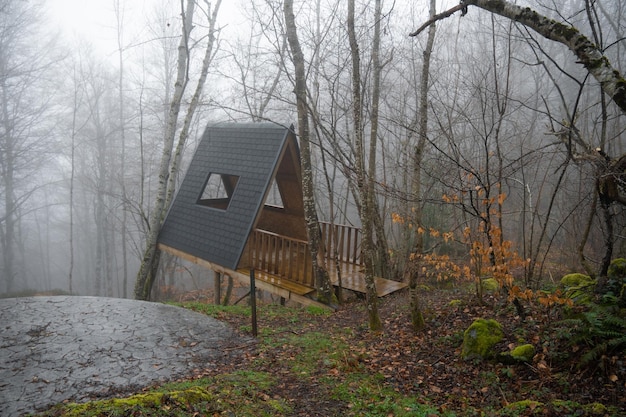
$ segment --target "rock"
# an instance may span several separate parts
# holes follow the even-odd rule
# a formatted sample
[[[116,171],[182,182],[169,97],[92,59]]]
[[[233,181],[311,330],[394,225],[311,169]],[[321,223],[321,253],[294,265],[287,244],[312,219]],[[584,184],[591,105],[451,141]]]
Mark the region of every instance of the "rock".
[[[594,284],[594,280],[590,276],[580,273],[573,273],[565,275],[561,278],[560,283],[566,288],[579,287],[588,286]]]
[[[609,278],[626,277],[626,259],[622,258],[617,258],[612,260],[607,272],[607,275]]]
[[[573,274],[568,274],[562,277],[560,281],[561,285],[565,288],[566,295],[577,304],[582,305],[586,305],[593,299],[593,295],[596,284],[596,281],[589,276],[581,273],[571,273]]]
[[[460,300],[456,299],[449,301],[449,306],[452,307],[457,308],[462,306],[463,304],[464,303]]]
[[[501,325],[496,321],[492,319],[476,319],[464,333],[462,356],[464,360],[475,359],[486,359],[494,356],[493,347],[502,340],[504,336]]]
[[[535,347],[531,344],[525,344],[515,347],[510,353],[511,357],[515,360],[521,362],[531,362],[535,354]]]

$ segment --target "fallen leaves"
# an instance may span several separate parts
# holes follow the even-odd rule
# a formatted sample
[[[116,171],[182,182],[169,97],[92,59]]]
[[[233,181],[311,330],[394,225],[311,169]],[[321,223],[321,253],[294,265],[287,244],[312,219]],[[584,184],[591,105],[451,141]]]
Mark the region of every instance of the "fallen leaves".
[[[354,404],[332,400],[329,386],[342,384],[354,376],[375,378],[380,384],[408,397],[418,398],[440,410],[465,415],[464,410],[497,409],[504,404],[525,400],[547,403],[555,398],[576,401],[586,398],[590,401],[624,401],[626,386],[621,382],[626,378],[621,372],[607,372],[599,384],[596,379],[579,372],[570,363],[554,361],[550,356],[551,350],[558,348],[550,343],[554,336],[543,332],[549,322],[531,318],[521,321],[492,299],[488,305],[478,305],[464,299],[462,307],[449,306],[450,300],[460,298],[458,293],[432,289],[421,294],[426,311],[427,327],[422,333],[413,333],[408,315],[406,294],[395,294],[381,299],[380,310],[385,329],[378,333],[370,333],[366,327],[367,317],[357,301],[344,306],[336,313],[323,317],[309,317],[303,312],[295,319],[287,319],[279,314],[259,317],[259,329],[276,336],[275,342],[269,350],[261,343],[251,346],[234,361],[210,367],[212,373],[238,368],[271,373],[279,382],[261,395],[264,401],[282,397],[305,415],[341,415],[336,411],[354,412]],[[494,362],[470,362],[459,359],[463,331],[477,318],[496,318],[504,325],[506,337],[500,347],[502,351],[509,351],[523,341],[534,345],[539,352],[530,364],[504,365]],[[318,333],[350,347],[336,354],[330,349],[328,355],[319,359],[315,370],[294,372],[290,364],[301,355],[309,354],[290,342],[290,334],[303,335]],[[246,317],[233,315],[223,317],[236,329],[249,324]],[[350,390],[359,390],[359,384],[350,386]],[[327,401],[320,406],[319,399]]]

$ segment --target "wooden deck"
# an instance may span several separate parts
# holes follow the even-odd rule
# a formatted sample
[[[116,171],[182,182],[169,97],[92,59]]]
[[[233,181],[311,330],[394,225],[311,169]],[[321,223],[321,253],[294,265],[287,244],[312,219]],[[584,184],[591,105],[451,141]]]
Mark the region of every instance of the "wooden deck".
[[[362,293],[366,293],[365,282],[365,275],[363,270],[363,266],[344,262],[340,263],[341,271],[341,287],[350,290]],[[376,288],[378,297],[382,297],[407,287],[406,283],[385,279],[386,278],[375,277]],[[339,286],[339,276],[334,262],[329,262],[328,268],[331,281],[334,286]]]
[[[301,284],[290,280],[284,279],[278,276],[262,271],[255,270],[255,279],[262,281],[301,296],[304,296],[313,292],[314,288],[307,286]],[[236,270],[249,278],[250,273],[250,269],[246,268]]]
[[[310,252],[308,248],[308,242],[291,238],[262,230],[255,230],[249,240],[247,246],[246,271],[253,267],[261,279],[279,286],[292,287],[301,294],[307,294],[314,290],[314,277]],[[322,223],[323,250],[327,260],[327,268],[333,285],[338,286],[341,278],[341,287],[362,293],[366,293],[364,269],[360,252],[361,237],[359,229],[350,226]],[[381,297],[402,289],[406,287],[406,283],[375,277],[377,295]],[[329,258],[338,259],[339,269],[336,262]]]
[[[309,297],[315,290],[311,256],[308,246],[308,242],[291,238],[262,230],[254,230],[246,246],[245,254],[236,271],[228,269],[162,244],[158,246],[162,250],[220,273],[228,275],[247,285],[250,283],[250,270],[254,269],[257,288],[261,289],[304,305],[314,305],[331,308]],[[349,226],[322,224],[323,250],[327,260],[327,267],[332,284],[343,288],[362,293],[366,293],[364,268],[360,252],[360,230]],[[406,283],[375,277],[377,296],[382,297],[406,287]]]
[[[256,286],[257,288],[271,293],[306,306],[315,306],[332,310],[334,308],[319,302],[301,293],[306,289],[307,293],[313,292],[313,288],[304,287],[300,284],[281,280],[277,281],[271,275],[255,270]],[[166,252],[214,271],[231,277],[246,285],[250,285],[250,270],[243,268],[235,271],[194,256],[163,244],[159,244],[159,249]]]

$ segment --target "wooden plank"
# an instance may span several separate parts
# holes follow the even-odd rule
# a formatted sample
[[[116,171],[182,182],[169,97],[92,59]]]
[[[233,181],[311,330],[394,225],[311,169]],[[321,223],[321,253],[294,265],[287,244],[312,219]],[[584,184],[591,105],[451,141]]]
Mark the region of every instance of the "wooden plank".
[[[263,271],[255,270],[255,275],[256,279],[273,285],[285,290],[301,295],[305,295],[310,293],[314,291],[314,289],[310,287],[301,284],[290,280],[284,279],[276,275],[268,273]],[[237,270],[237,271],[245,275],[249,275],[250,271],[248,268],[241,268]]]
[[[365,276],[362,266],[344,262],[340,262],[339,269],[340,267],[342,282],[342,287],[354,291],[366,293]],[[378,297],[382,297],[389,294],[407,287],[406,283],[394,281],[379,277],[375,277],[376,288]],[[330,278],[333,285],[338,285],[338,281],[337,268],[334,262],[330,261],[328,265]]]
[[[233,271],[229,269],[214,263],[210,262],[174,248],[160,243],[158,245],[159,249],[166,252],[199,265],[220,273],[230,275]]]

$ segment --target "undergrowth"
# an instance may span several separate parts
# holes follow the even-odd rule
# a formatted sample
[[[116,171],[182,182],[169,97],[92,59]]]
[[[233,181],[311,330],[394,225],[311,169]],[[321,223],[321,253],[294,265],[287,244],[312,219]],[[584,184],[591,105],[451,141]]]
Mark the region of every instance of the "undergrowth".
[[[375,335],[350,320],[343,321],[323,311],[263,305],[259,307],[260,335],[253,351],[241,353],[240,360],[196,377],[151,388],[129,397],[88,402],[84,404],[62,404],[42,413],[40,417],[83,416],[195,416],[214,415],[247,416],[282,416],[307,415],[342,416],[443,416],[612,415],[606,407],[594,403],[584,406],[571,401],[556,402],[552,399],[562,393],[524,382],[537,378],[547,382],[556,380],[559,374],[542,373],[542,362],[507,367],[486,363],[461,363],[456,350],[459,346],[462,321],[439,334],[446,323],[489,311],[487,307],[474,307],[465,303],[460,306],[444,302],[433,327],[431,340],[405,333],[401,323],[407,311],[398,304],[399,321],[388,321],[385,326],[391,333]],[[589,361],[610,357],[613,348],[623,350],[626,327],[618,309],[609,309],[599,304],[588,307],[571,309],[569,316],[553,326],[568,343],[584,346]],[[246,306],[217,306],[191,301],[180,305],[225,321],[244,330],[250,316],[250,308]],[[500,404],[485,400],[480,408],[473,400],[476,395],[488,397],[492,393],[512,401]],[[389,381],[399,381],[404,373],[410,376],[404,381],[414,387],[410,389]],[[524,384],[517,397],[507,390],[517,383]],[[358,304],[350,308],[355,317],[365,317]],[[525,330],[516,337],[522,339],[534,337]],[[401,367],[412,360],[413,372]],[[533,329],[535,321],[530,321],[521,327]],[[442,349],[428,358],[428,349]],[[450,383],[444,382],[445,373],[450,374]]]

